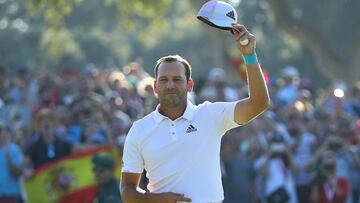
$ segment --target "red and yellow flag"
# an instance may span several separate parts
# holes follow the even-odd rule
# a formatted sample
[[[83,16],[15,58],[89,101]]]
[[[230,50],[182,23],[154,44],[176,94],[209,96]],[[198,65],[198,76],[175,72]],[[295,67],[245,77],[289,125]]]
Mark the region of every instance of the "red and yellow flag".
[[[90,159],[95,155],[101,153],[107,153],[113,156],[116,162],[116,172],[115,177],[120,178],[121,158],[117,151],[112,146],[102,146],[99,147],[80,152],[44,165],[37,169],[31,178],[27,179],[22,182],[22,186],[25,192],[25,195],[28,203],[73,203],[82,202],[80,203],[92,202],[95,198],[97,189],[95,177],[92,171],[93,165]]]

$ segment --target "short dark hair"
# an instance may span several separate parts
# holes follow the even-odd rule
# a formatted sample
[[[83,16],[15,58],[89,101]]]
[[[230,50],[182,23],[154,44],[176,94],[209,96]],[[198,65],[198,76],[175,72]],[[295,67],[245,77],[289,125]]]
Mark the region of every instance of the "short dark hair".
[[[175,62],[179,62],[183,64],[185,68],[185,75],[188,82],[191,78],[191,66],[187,60],[182,57],[178,55],[169,55],[167,56],[161,57],[161,58],[157,60],[154,70],[155,78],[157,78],[158,70],[159,67],[161,63],[166,62],[170,62],[168,63]]]

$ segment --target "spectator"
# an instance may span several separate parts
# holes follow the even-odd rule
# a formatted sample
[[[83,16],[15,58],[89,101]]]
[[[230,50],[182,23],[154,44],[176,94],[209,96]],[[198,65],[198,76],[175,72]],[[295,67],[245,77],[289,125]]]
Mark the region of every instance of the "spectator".
[[[311,177],[311,173],[305,169],[310,162],[312,155],[315,150],[316,141],[316,137],[312,134],[306,131],[305,127],[301,121],[301,117],[296,114],[292,114],[287,117],[286,122],[289,133],[293,141],[292,149],[293,155],[294,160],[297,167],[296,173],[294,174],[298,199],[298,202],[308,202],[308,198],[310,191]]]
[[[240,136],[241,131],[247,130],[248,126],[244,126],[242,129],[237,128],[228,132],[223,141],[223,148],[229,148],[231,154],[224,164],[225,164],[226,176],[223,177],[223,180],[225,196],[224,203],[236,203],[240,200],[243,202],[254,202],[255,198],[254,185],[254,180],[255,176],[253,168],[253,163],[257,154],[258,146],[258,140],[257,136],[253,136],[241,142],[241,145],[238,141]]]
[[[205,101],[215,102],[216,101],[235,101],[239,99],[239,96],[237,92],[234,88],[229,87],[229,86],[226,81],[226,74],[224,70],[220,68],[213,68],[209,73],[207,82],[205,84],[200,91],[199,96],[199,103],[201,103]]]
[[[359,82],[353,87],[352,94],[352,98],[351,103],[353,111],[357,118],[360,118],[360,82]]]
[[[4,105],[6,100],[9,100],[7,99],[8,95],[8,90],[10,83],[6,69],[6,67],[1,65],[0,66],[0,99],[1,104],[0,109]]]
[[[275,202],[282,203],[286,202],[293,203],[297,203],[297,196],[296,192],[294,179],[293,174],[295,170],[295,166],[293,161],[292,156],[285,142],[283,135],[278,133],[276,133],[271,136],[269,148],[267,154],[258,159],[255,164],[255,168],[258,169],[259,174],[263,177],[264,195],[265,199],[262,200],[262,202],[272,203]],[[275,200],[281,196],[281,201],[277,201]]]
[[[137,92],[142,99],[143,100],[144,108],[144,115],[146,115],[148,114],[156,107],[157,103],[158,103],[154,93],[154,89],[153,86],[154,82],[154,78],[150,77],[146,77],[139,82],[137,88]]]
[[[299,71],[293,68],[285,67],[278,80],[273,74],[268,85],[273,107],[248,125],[240,127],[232,136],[226,136],[222,143],[221,156],[225,198],[223,202],[253,202],[249,196],[256,195],[261,199],[264,182],[263,177],[256,174],[252,162],[259,164],[268,151],[268,139],[276,130],[284,135],[286,142],[291,148],[293,158],[297,167],[297,171],[292,171],[298,192],[299,203],[307,202],[310,176],[314,174],[318,158],[325,151],[333,151],[336,155],[337,164],[336,177],[346,177],[348,181],[349,194],[346,202],[358,203],[360,191],[359,142],[360,144],[359,84],[352,85],[351,89],[342,84],[333,81],[323,94],[313,81],[300,77]],[[56,69],[39,69],[32,67],[27,68],[21,67],[14,70],[4,66],[0,67],[0,119],[7,128],[7,142],[11,145],[20,146],[20,150],[28,153],[30,148],[35,149],[34,144],[42,140],[39,123],[42,110],[50,108],[53,115],[46,117],[52,127],[54,142],[72,142],[70,151],[79,151],[104,144],[117,144],[122,147],[127,133],[133,121],[149,113],[158,103],[153,93],[153,79],[144,71],[142,60],[127,64],[121,73],[118,69],[104,69],[89,65],[82,69],[72,68],[57,74]],[[210,70],[209,76],[202,78],[203,82],[198,84],[199,90],[188,94],[189,99],[195,104],[197,100],[225,101],[246,97],[248,93],[245,81],[241,80],[241,85],[230,83],[222,69]],[[52,151],[52,146],[42,142],[42,155],[33,155],[37,159],[43,159],[47,162],[58,158],[48,158]],[[253,156],[251,143],[261,146]],[[197,98],[190,96],[200,92]],[[340,144],[333,143],[334,137]],[[255,185],[255,190],[249,185]],[[0,168],[6,166],[1,163]]]
[[[328,151],[332,152],[335,156],[336,164],[336,168],[335,173],[336,177],[342,177],[347,179],[347,190],[352,191],[352,180],[351,178],[354,173],[353,173],[359,166],[360,161],[356,154],[349,150],[345,137],[340,138],[339,136],[335,135],[329,135],[327,138],[318,149],[313,157],[312,165],[316,170],[316,166],[324,153]],[[351,195],[347,195],[345,202],[353,203]]]
[[[316,178],[315,179],[311,191],[310,199],[310,203],[345,203],[349,194],[348,182],[347,178],[343,177],[336,177],[336,153],[329,151],[325,151],[321,156],[319,162],[318,161],[319,166],[317,170]]]
[[[32,165],[35,170],[44,164],[57,159],[64,157],[68,155],[72,152],[72,145],[69,143],[55,136],[56,129],[57,125],[56,117],[54,113],[50,109],[44,108],[38,114],[35,119],[34,125],[35,130],[34,141],[31,143],[26,152],[26,167],[30,167]]]
[[[92,162],[94,165],[93,170],[98,186],[98,191],[97,193],[95,202],[100,203],[122,203],[119,190],[119,184],[117,180],[116,180],[114,176],[115,162],[111,156],[109,155],[97,155],[92,158]]]
[[[22,173],[21,168],[23,160],[23,156],[20,147],[10,141],[8,132],[4,125],[4,124],[0,123],[0,203],[21,203],[21,192],[20,187],[19,178]]]
[[[360,167],[359,162],[353,171],[351,175],[352,187],[352,199],[354,203],[356,203],[360,202]],[[350,151],[352,154],[353,152],[353,156],[356,156],[358,160],[360,156],[360,149],[358,145],[356,146],[351,146]]]
[[[286,66],[283,70],[282,68],[281,75],[283,80],[283,84],[279,89],[277,93],[277,99],[279,100],[282,105],[287,106],[291,105],[295,100],[297,98],[298,92],[298,84],[299,74],[298,69],[292,66]]]
[[[341,83],[335,82],[328,90],[324,103],[324,107],[325,107],[327,111],[334,115],[339,116],[339,115],[346,116],[354,116],[353,108],[350,102],[347,98],[346,95],[347,87],[348,86],[343,83]]]

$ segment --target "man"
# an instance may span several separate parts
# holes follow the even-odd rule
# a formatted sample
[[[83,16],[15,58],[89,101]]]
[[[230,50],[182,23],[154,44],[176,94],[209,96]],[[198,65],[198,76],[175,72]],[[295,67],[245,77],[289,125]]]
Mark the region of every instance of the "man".
[[[103,203],[122,203],[121,199],[120,198],[120,193],[118,189],[118,182],[115,180],[114,175],[115,163],[113,159],[110,155],[97,155],[93,157],[92,161],[94,165],[93,171],[99,188],[96,197],[96,201],[94,202]]]
[[[72,150],[72,146],[70,143],[66,142],[55,136],[55,132],[57,125],[56,117],[54,113],[48,108],[44,108],[38,112],[38,114],[34,120],[34,124],[39,137],[31,143],[26,151],[25,163],[26,169],[30,169],[32,168],[36,169],[45,164],[55,160],[61,158],[65,157],[71,154]],[[27,176],[30,171],[27,170]]]
[[[11,142],[10,141],[10,137],[4,124],[0,122],[0,202],[15,203],[21,203],[21,193],[19,179],[20,175],[22,174],[21,167],[23,159],[23,156],[19,146]]]
[[[349,196],[349,182],[347,178],[343,176],[337,176],[336,173],[337,168],[336,153],[332,151],[323,151],[319,158],[317,162],[318,166],[318,170],[313,184],[311,190],[309,200],[310,203],[345,203]]]
[[[233,24],[234,37],[237,47],[246,60],[250,94],[248,98],[234,102],[223,102],[213,103],[207,102],[195,107],[191,102],[187,101],[187,92],[192,91],[193,83],[191,76],[191,67],[187,61],[179,56],[169,56],[159,59],[155,67],[155,74],[154,91],[158,94],[159,104],[155,111],[134,123],[127,136],[124,147],[121,186],[121,194],[124,202],[128,203],[155,202],[159,203],[188,202],[200,203],[221,202],[223,198],[223,192],[221,180],[220,161],[220,144],[222,135],[230,129],[247,123],[265,110],[269,105],[269,97],[262,73],[256,58],[255,49],[255,36],[248,32],[246,28],[239,24]],[[141,174],[145,167],[149,181],[148,192],[141,191],[138,186]],[[246,38],[250,39],[248,45],[242,46],[239,41]]]
[[[276,95],[276,97],[280,103],[281,106],[285,106],[287,107],[293,104],[293,102],[297,99],[298,95],[298,86],[299,74],[298,69],[292,66],[286,66],[281,72],[281,76],[283,79],[284,83],[279,89]]]

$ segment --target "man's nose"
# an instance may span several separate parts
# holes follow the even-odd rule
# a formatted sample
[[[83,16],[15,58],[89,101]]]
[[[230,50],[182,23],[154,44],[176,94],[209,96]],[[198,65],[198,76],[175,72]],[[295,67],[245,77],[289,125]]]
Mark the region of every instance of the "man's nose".
[[[169,80],[168,82],[167,80],[166,87],[169,88],[173,88],[175,86],[175,82],[171,80]]]

